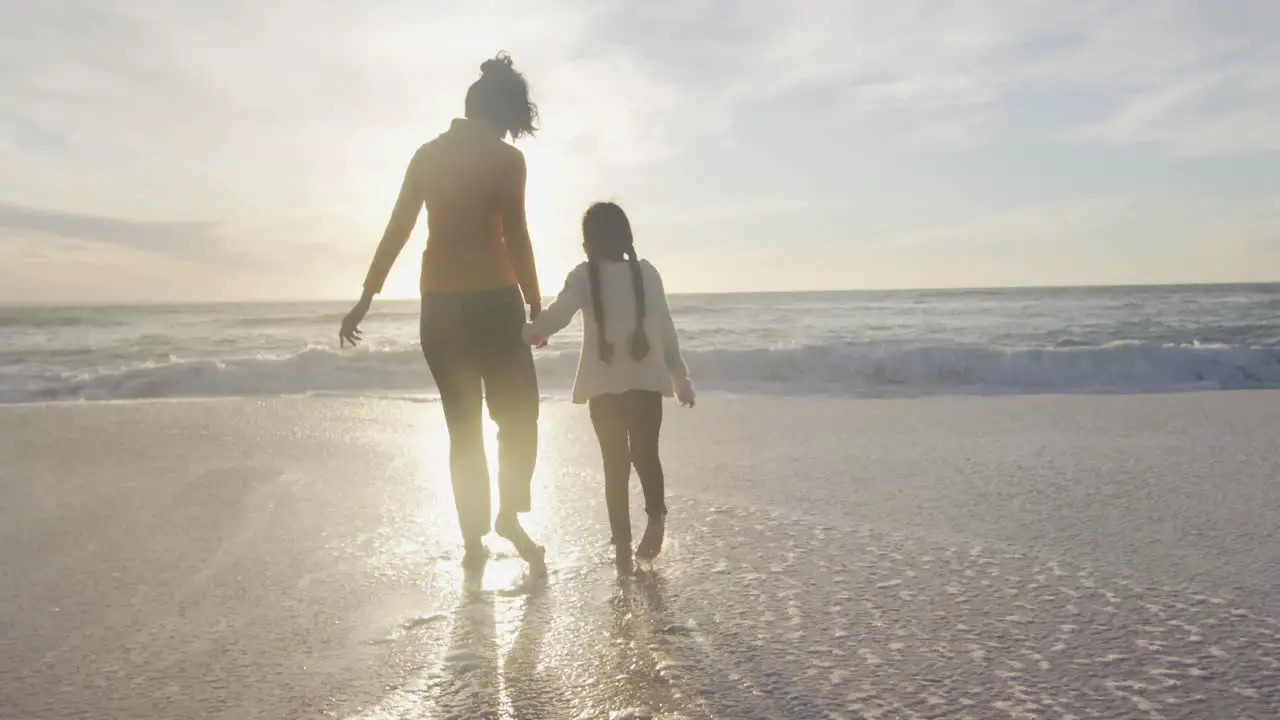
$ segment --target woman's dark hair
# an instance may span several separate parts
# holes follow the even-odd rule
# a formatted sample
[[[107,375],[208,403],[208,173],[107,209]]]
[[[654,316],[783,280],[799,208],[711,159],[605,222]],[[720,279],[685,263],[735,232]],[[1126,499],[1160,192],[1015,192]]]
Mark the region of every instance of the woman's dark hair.
[[[530,100],[528,84],[522,74],[515,70],[511,56],[503,52],[481,64],[481,77],[472,84],[467,92],[465,102],[465,113],[468,118],[482,120],[492,125],[505,136],[509,134],[513,140],[535,134],[538,117],[537,105]]]
[[[629,261],[636,308],[636,328],[631,338],[630,353],[633,359],[640,361],[649,353],[650,345],[644,326],[646,311],[645,291],[642,272],[634,246],[632,230],[627,216],[619,206],[611,202],[600,202],[592,205],[585,213],[582,221],[585,250],[587,254],[591,296],[598,330],[598,353],[601,360],[610,364],[613,356],[613,346],[606,339],[605,315],[600,291],[599,260],[625,260]]]

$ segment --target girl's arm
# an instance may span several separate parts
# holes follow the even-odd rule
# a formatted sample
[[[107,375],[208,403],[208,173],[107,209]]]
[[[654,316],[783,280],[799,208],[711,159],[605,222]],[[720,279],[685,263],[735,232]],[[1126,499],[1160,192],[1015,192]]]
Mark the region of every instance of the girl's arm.
[[[577,312],[582,309],[585,297],[582,286],[581,273],[576,269],[567,276],[564,286],[553,302],[530,322],[524,325],[523,333],[525,341],[530,342],[535,338],[546,339],[565,328]]]
[[[681,388],[689,379],[689,372],[681,353],[679,345],[679,339],[670,310],[662,279],[656,268],[650,265],[651,273],[659,307],[659,314],[658,318],[664,352],[664,360],[675,388]]]

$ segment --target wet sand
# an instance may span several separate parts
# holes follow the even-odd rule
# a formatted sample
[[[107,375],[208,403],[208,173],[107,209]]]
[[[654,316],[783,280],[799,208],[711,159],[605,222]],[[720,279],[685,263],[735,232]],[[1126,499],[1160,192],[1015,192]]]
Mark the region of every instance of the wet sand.
[[[501,541],[482,577],[460,573],[442,421],[434,403],[326,398],[0,407],[0,718],[612,718],[1019,717],[1260,718],[1280,716],[1280,392],[1132,396],[852,400],[709,397],[694,411],[669,410],[664,442],[671,510],[667,551],[648,575],[619,583],[612,570],[596,451],[585,411],[555,401],[544,404],[541,455],[529,531],[548,545],[552,576],[544,583],[528,582]]]

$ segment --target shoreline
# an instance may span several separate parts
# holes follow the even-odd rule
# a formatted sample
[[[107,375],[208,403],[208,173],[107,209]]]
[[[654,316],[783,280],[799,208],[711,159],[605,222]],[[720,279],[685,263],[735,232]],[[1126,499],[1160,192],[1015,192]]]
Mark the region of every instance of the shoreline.
[[[838,394],[817,391],[806,393],[793,390],[775,392],[752,392],[698,389],[698,398],[738,400],[760,400],[834,402],[887,402],[1016,401],[1021,399],[1062,400],[1167,397],[1264,394],[1273,393],[1280,394],[1280,388],[1261,387],[1255,388],[1201,389],[1164,389],[1152,391],[1053,391],[1039,392],[1013,391],[1002,393]],[[383,392],[351,391],[319,391],[292,393],[229,395],[189,395],[158,397],[90,399],[83,398],[0,402],[0,413],[6,408],[55,407],[85,407],[101,405],[118,405],[217,402],[255,402],[325,400],[392,401],[438,404],[438,396],[435,392],[389,391]],[[571,388],[559,388],[553,391],[541,390],[541,402],[570,404]]]
[[[1280,280],[1254,281],[1243,280],[1226,282],[1123,283],[1083,284],[925,287],[825,289],[817,290],[766,290],[748,289],[695,293],[670,291],[669,296],[675,298],[717,298],[722,297],[804,295],[823,296],[848,295],[1003,293],[1097,291],[1195,290],[1266,288],[1280,287]],[[253,305],[303,305],[330,304],[349,307],[354,300],[351,296],[330,298],[268,298],[253,300],[235,300],[219,299],[174,301],[168,300],[125,302],[107,300],[60,303],[44,303],[0,302],[0,311],[34,309],[65,310],[91,310],[109,307],[151,309],[159,308],[230,307]],[[418,295],[382,297],[383,302],[400,304],[421,302]],[[555,296],[545,296],[544,302]]]

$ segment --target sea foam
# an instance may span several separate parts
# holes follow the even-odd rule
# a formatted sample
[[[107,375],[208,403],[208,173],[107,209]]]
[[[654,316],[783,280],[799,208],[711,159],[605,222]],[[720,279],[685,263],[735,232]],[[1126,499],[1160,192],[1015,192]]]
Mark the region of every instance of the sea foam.
[[[1280,348],[1213,345],[1163,345],[1122,341],[1102,346],[1014,349],[974,346],[852,342],[792,347],[685,351],[686,359],[702,389],[737,393],[820,394],[873,397],[971,394],[1126,393],[1280,387]],[[22,402],[279,395],[318,393],[431,393],[435,386],[419,351],[408,349],[342,351],[313,347],[297,353],[220,359],[176,357],[160,362],[106,366],[79,372],[0,371],[0,402]],[[579,356],[576,350],[537,352],[539,374],[544,390],[557,391],[570,387]]]

